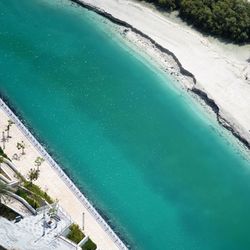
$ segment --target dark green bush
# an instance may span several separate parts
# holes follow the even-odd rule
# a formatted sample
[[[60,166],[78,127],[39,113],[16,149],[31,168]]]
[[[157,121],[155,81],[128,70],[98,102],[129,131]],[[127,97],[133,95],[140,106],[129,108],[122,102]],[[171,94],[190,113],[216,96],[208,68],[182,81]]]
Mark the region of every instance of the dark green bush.
[[[16,191],[16,194],[24,199],[35,209],[38,209],[36,208],[40,207],[40,199],[36,197],[33,197],[33,195],[29,194],[24,190],[20,188]]]
[[[243,0],[202,0],[182,0],[180,7],[180,15],[189,22],[198,28],[210,34],[222,37],[230,40],[236,42],[250,42],[250,4]]]
[[[0,148],[0,156],[4,156],[2,157],[9,159],[7,155],[6,155],[1,147]]]
[[[77,245],[85,236],[77,224],[72,224],[69,229],[70,229],[70,231],[67,236],[67,238],[76,243]]]
[[[39,202],[36,200],[28,196],[27,195],[26,200],[34,209],[36,209],[40,207],[40,206]]]
[[[82,250],[95,250],[97,247],[95,243],[89,238],[87,242],[82,246]]]
[[[179,10],[180,16],[190,24],[193,25],[200,30],[212,35],[226,39],[236,43],[246,43],[250,42],[250,3],[245,0],[145,0],[145,1],[154,3],[157,6],[170,11],[175,9]]]
[[[45,192],[38,186],[27,181],[25,181],[23,185],[24,187],[38,196],[42,197],[44,199],[50,204],[54,203],[53,202],[53,199]]]

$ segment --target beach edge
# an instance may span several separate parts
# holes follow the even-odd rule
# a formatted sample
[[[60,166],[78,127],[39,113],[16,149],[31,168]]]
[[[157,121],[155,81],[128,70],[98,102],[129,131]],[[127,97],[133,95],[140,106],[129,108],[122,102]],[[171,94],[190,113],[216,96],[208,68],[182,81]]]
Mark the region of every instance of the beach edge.
[[[101,16],[107,19],[113,23],[117,25],[126,29],[129,29],[138,36],[139,36],[143,39],[146,39],[153,47],[157,49],[162,53],[167,55],[173,59],[176,64],[181,75],[192,80],[192,84],[185,85],[187,92],[191,92],[195,95],[208,107],[214,112],[217,121],[219,125],[220,125],[228,131],[248,150],[250,150],[250,139],[246,134],[241,127],[241,125],[236,122],[232,122],[230,118],[226,118],[226,117],[221,108],[216,102],[202,87],[197,84],[197,80],[195,75],[184,67],[176,55],[171,51],[155,41],[155,40],[146,34],[127,22],[114,16],[103,9],[88,3],[82,0],[69,0],[72,2],[90,11],[92,11]]]

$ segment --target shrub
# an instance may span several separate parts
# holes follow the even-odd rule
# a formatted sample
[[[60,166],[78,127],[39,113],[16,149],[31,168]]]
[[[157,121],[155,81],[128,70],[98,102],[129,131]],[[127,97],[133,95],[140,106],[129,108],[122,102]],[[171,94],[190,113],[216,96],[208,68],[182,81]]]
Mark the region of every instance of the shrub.
[[[1,147],[0,148],[0,156],[2,156],[7,159],[9,159],[7,155],[6,155]]]
[[[95,250],[97,247],[95,243],[90,239],[88,239],[88,240],[82,247],[81,246],[82,250]]]
[[[180,17],[187,21],[189,24],[193,25],[200,30],[205,32],[208,34],[218,36],[236,43],[246,43],[250,42],[250,3],[246,0],[145,0],[148,2],[153,2],[157,6],[161,7],[162,9],[170,11],[175,9],[179,10]]]
[[[68,239],[76,243],[77,245],[85,236],[77,224],[72,224],[69,229],[70,229],[70,231],[67,236]]]
[[[53,203],[53,199],[44,191],[38,186],[34,184],[32,184],[29,182],[25,181],[23,185],[24,187],[30,191],[46,200],[49,204],[52,204]]]
[[[41,206],[41,199],[37,198],[39,197],[34,197],[33,195],[28,193],[24,190],[20,188],[18,188],[18,191],[17,189],[16,194],[24,199],[35,209],[36,209]]]
[[[28,196],[27,196],[25,200],[35,209],[39,208],[40,207],[40,203],[36,200]]]

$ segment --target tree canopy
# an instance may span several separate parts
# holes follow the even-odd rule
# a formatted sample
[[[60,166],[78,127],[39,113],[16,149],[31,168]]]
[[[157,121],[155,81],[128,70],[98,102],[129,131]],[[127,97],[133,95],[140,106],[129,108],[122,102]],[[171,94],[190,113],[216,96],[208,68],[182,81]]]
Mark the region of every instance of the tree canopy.
[[[151,2],[165,10],[170,11],[175,10],[179,10],[180,17],[200,30],[212,35],[226,39],[236,43],[246,43],[250,42],[250,3],[245,0],[146,0],[147,2]]]
[[[28,178],[32,184],[33,181],[35,181],[39,178],[40,170],[38,168],[36,169],[31,168],[28,174]]]

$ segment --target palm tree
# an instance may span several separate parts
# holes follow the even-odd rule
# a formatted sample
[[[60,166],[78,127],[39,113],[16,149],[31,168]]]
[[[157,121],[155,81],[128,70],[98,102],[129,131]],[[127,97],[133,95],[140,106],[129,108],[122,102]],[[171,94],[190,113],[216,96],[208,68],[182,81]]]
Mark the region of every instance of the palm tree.
[[[24,149],[25,149],[25,145],[23,141],[20,143],[18,142],[16,147],[17,147],[18,150],[20,150],[21,148],[22,152],[21,154],[24,155],[25,154]]]
[[[5,144],[6,140],[4,130],[2,133],[2,139],[3,145],[3,149],[5,149]]]
[[[15,123],[11,120],[8,120],[8,124],[5,131],[7,131],[7,140],[10,138],[12,137],[9,135],[9,133],[11,126]]]
[[[30,182],[32,186],[32,182],[37,180],[38,179],[40,174],[40,170],[38,168],[36,169],[31,168],[28,174],[28,178],[30,181]]]

